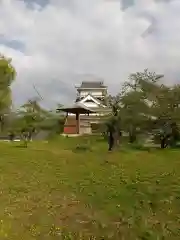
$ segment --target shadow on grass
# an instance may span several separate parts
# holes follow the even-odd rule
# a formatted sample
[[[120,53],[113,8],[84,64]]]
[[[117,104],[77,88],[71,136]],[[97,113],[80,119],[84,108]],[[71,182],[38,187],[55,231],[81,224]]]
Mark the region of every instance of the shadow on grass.
[[[90,152],[92,152],[93,151],[91,146],[89,145],[83,144],[79,144],[81,145],[77,145],[74,149],[71,150],[75,153]]]
[[[134,143],[130,144],[127,144],[125,148],[131,150],[144,151],[149,152],[161,149],[160,146],[156,145],[146,146],[142,144],[138,143]]]
[[[22,145],[16,145],[12,147],[23,149],[29,148],[27,147],[29,146]]]

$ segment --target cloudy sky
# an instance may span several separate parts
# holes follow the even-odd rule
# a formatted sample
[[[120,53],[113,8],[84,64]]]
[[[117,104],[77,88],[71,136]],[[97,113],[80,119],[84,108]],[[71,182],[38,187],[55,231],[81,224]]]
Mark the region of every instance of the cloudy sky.
[[[17,71],[17,77],[16,82],[13,86],[13,95],[16,106],[21,104],[28,99],[36,95],[33,89],[34,83],[44,99],[44,104],[49,107],[55,106],[58,103],[70,103],[75,98],[75,92],[74,85],[81,82],[82,80],[99,78],[103,79],[108,86],[111,93],[116,93],[120,87],[121,83],[126,80],[129,74],[136,71],[141,71],[145,68],[165,74],[165,81],[170,82],[180,82],[180,0],[63,0],[0,0],[0,52],[13,59],[13,63]]]

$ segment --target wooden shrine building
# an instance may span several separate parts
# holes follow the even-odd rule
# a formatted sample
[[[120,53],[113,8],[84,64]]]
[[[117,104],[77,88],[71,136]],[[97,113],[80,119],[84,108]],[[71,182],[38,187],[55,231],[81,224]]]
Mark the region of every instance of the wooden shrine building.
[[[67,135],[71,134],[75,135],[90,134],[91,134],[91,127],[90,123],[82,121],[81,120],[81,114],[87,114],[94,113],[94,111],[84,106],[79,103],[76,103],[71,106],[58,109],[57,110],[61,111],[66,112],[66,118],[64,126],[64,134]],[[67,114],[72,114],[76,116],[70,116]]]

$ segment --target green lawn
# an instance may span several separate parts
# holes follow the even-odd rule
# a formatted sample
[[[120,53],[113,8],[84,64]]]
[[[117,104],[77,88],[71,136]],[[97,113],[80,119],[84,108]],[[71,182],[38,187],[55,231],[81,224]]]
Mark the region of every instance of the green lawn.
[[[149,152],[145,151],[131,150],[124,147],[119,151],[108,153],[106,143],[95,139],[65,138],[59,138],[48,143],[38,142],[31,143],[27,149],[18,147],[20,143],[0,143],[1,158],[0,163],[0,240],[6,239],[11,240],[21,240],[92,239],[123,239],[127,240],[142,239],[180,239],[180,150],[154,150]],[[77,143],[81,145],[85,143],[90,145],[91,149],[76,149]]]

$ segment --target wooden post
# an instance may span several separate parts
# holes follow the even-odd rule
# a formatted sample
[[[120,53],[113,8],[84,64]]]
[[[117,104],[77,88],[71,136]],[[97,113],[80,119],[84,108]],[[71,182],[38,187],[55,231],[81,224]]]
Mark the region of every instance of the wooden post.
[[[77,134],[81,133],[80,132],[80,120],[79,113],[76,113],[76,120]]]
[[[79,135],[81,131],[80,130],[80,122],[81,122],[80,118],[80,114],[78,114],[78,133]]]
[[[66,116],[64,124],[63,132],[65,135],[65,131],[66,125],[68,121],[68,112],[66,112]]]

